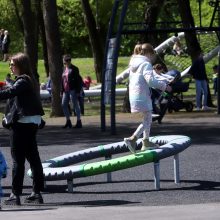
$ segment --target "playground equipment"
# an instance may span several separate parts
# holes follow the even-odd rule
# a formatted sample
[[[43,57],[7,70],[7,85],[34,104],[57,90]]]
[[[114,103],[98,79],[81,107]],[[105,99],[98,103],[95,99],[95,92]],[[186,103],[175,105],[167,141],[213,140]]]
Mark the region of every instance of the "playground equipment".
[[[159,45],[155,48],[156,53],[159,55],[164,51],[165,51],[169,48],[173,48],[172,47],[177,39],[180,40],[184,38],[185,33],[183,31],[176,36],[172,36]],[[216,46],[215,48],[209,51],[205,54],[204,55],[204,59],[205,63],[209,62],[212,59],[217,56],[220,48],[220,46]],[[121,83],[129,77],[129,67],[122,72],[116,76],[116,84],[120,84]],[[91,87],[90,90],[85,91],[86,96],[93,96],[100,95],[101,91],[101,85],[96,85],[98,86]],[[187,64],[185,69],[181,72],[181,77],[184,77],[187,73],[189,70],[191,66]],[[122,94],[126,92],[127,89],[125,88],[119,88],[121,89],[116,89],[116,94],[122,95]],[[210,33],[206,32],[198,32],[198,35],[213,35],[216,33],[212,32]],[[176,60],[178,66],[178,59],[177,61]]]
[[[163,42],[155,48],[156,53],[159,55],[168,49],[173,47],[174,44],[176,40],[181,40],[184,38],[185,32],[180,32],[182,33],[178,33],[178,35],[174,36],[172,36]],[[101,88],[102,84],[91,87],[87,90],[84,91],[85,95],[85,97],[88,97],[101,96]],[[217,56],[220,48],[220,46],[218,46],[204,54],[204,59],[205,63],[209,62],[212,59]],[[122,72],[116,76],[116,84],[120,84],[121,83],[129,77],[129,67]],[[115,92],[117,96],[122,96],[126,94],[127,88],[117,88],[116,87]],[[41,99],[48,99],[51,97],[50,93],[46,90],[42,90],[40,91],[41,97]],[[186,67],[181,73],[181,77],[185,76],[189,70],[191,66],[189,64],[185,64],[184,67]],[[198,35],[215,35],[214,31],[210,33],[206,32],[198,32]],[[177,66],[179,66],[180,60],[182,58],[176,58],[172,55],[174,58]]]
[[[160,189],[159,164],[160,160],[174,155],[174,167],[175,183],[179,183],[180,180],[179,175],[179,153],[186,149],[191,144],[191,140],[189,137],[180,135],[170,135],[168,136],[158,136],[150,137],[150,141],[156,144],[160,145],[160,147],[156,149],[151,150],[141,151],[135,154],[131,154],[116,158],[111,159],[112,155],[121,153],[130,152],[124,142],[119,142],[111,144],[103,145],[75,152],[47,160],[42,163],[45,179],[45,181],[63,180],[67,180],[68,187],[68,191],[72,193],[73,187],[73,179],[78,178],[107,173],[107,177],[108,181],[111,181],[111,177],[110,172],[129,168],[141,165],[148,163],[154,163],[155,179],[155,188]],[[97,162],[87,163],[76,165],[75,164],[87,161],[93,159],[99,158],[104,156],[106,160]],[[137,142],[137,149],[141,149],[141,138]],[[30,178],[32,174],[30,169],[27,173]]]
[[[179,22],[180,25],[172,27],[172,21],[170,24],[168,29],[166,26],[158,26],[156,22],[155,27],[151,27],[146,20],[139,16],[142,20],[139,22],[135,21],[130,21],[128,16],[126,16],[129,11],[128,9],[133,1],[125,0],[115,0],[113,5],[111,19],[110,17],[109,27],[106,40],[104,62],[102,74],[102,81],[101,104],[101,130],[104,131],[106,130],[105,105],[111,103],[110,109],[111,117],[111,135],[116,133],[115,105],[115,85],[116,69],[121,41],[122,35],[140,34],[157,33],[169,33],[192,32],[199,31],[203,32],[208,31],[216,31],[217,34],[220,30],[218,22],[217,26],[216,25],[217,22],[213,22],[217,17],[219,23],[220,17],[218,12],[220,7],[220,1],[218,0],[210,2],[210,6],[214,7],[213,14],[211,21],[210,26],[204,28],[201,24],[201,14],[199,12],[200,20],[200,27],[192,27],[189,23],[186,28],[182,21]],[[220,94],[218,97],[219,104],[220,102]],[[218,106],[218,112],[220,112],[220,106]],[[201,6],[198,10],[201,12]]]

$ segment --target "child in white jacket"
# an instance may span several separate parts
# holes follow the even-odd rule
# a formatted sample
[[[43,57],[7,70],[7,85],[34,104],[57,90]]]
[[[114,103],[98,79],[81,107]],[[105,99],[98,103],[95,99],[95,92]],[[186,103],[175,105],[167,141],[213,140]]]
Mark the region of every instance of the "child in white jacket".
[[[135,153],[136,143],[137,140],[143,132],[142,146],[141,150],[151,149],[150,142],[149,143],[150,130],[152,122],[152,102],[151,98],[150,87],[170,92],[171,91],[171,87],[161,80],[157,80],[153,72],[153,68],[151,64],[156,57],[154,50],[151,44],[146,43],[141,45],[141,49],[140,54],[132,56],[129,64],[130,68],[129,83],[129,99],[132,113],[142,113],[143,120],[134,133],[129,137],[123,139],[132,153]]]

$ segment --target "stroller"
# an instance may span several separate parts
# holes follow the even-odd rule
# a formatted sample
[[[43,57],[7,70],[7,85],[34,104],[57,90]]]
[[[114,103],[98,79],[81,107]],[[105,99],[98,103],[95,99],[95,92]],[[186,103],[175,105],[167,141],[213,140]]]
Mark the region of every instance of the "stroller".
[[[170,113],[174,112],[173,111],[177,112],[182,109],[184,109],[188,112],[192,112],[193,110],[193,104],[191,101],[185,100],[183,98],[183,92],[184,92],[188,91],[190,82],[191,82],[191,78],[187,83],[182,81],[180,72],[176,70],[171,70],[166,73],[172,76],[174,76],[174,80],[172,84],[170,84],[172,87],[172,91],[171,93],[163,92],[153,89],[152,88],[153,112],[153,121],[158,121],[158,123],[161,123],[163,118],[167,111]]]

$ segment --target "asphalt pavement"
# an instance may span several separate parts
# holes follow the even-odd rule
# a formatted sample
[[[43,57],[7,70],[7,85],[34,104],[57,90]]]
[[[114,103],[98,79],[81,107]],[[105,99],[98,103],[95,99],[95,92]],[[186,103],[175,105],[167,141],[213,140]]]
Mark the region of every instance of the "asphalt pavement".
[[[23,195],[21,198],[22,205],[19,207],[10,207],[3,204],[4,199],[8,197],[11,191],[11,166],[12,168],[7,130],[0,127],[0,136],[1,150],[4,154],[7,160],[9,168],[9,173],[7,178],[2,180],[4,195],[2,199],[2,210],[0,214],[0,219],[35,219],[93,219],[143,219],[147,218],[154,219],[211,219],[215,220],[220,218],[220,164],[219,160],[220,156],[220,116],[213,111],[208,112],[179,112],[170,114],[166,114],[161,124],[154,122],[152,126],[151,136],[160,135],[184,135],[189,136],[192,140],[192,145],[180,154],[180,181],[179,185],[174,183],[173,156],[160,161],[160,190],[155,190],[154,183],[154,172],[152,163],[119,171],[112,172],[112,182],[107,182],[107,175],[103,174],[89,177],[74,179],[74,186],[72,194],[67,191],[67,181],[55,181],[47,182],[47,187],[43,195],[45,204],[38,206],[29,206],[23,204],[24,197],[31,192],[31,179],[25,176]],[[38,138],[39,149],[42,161],[79,150],[97,146],[121,141],[132,133],[138,125],[139,118],[128,113],[120,114],[116,114],[116,135],[111,135],[110,126],[110,116],[107,117],[105,132],[101,132],[100,123],[100,116],[84,116],[82,119],[83,125],[83,129],[63,129],[61,128],[65,121],[64,117],[46,119],[47,123],[46,127],[39,131]],[[30,169],[27,162],[26,170]]]

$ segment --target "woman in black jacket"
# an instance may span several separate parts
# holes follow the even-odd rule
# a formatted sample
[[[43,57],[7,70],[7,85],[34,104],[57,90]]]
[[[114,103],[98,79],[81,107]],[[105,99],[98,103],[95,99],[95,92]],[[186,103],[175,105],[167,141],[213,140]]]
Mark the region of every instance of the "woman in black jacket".
[[[71,56],[69,55],[64,55],[63,59],[64,69],[62,76],[62,91],[61,89],[62,97],[62,106],[64,114],[66,118],[66,124],[62,127],[65,128],[72,128],[72,124],[70,118],[70,111],[68,107],[69,106],[70,98],[73,104],[73,109],[75,110],[77,119],[77,124],[76,122],[75,128],[82,128],[81,117],[79,102],[78,103],[78,98],[80,95],[82,88],[83,82],[81,76],[80,76],[78,67],[77,67],[71,63]]]
[[[9,105],[7,108],[6,116],[12,115],[11,119],[10,134],[10,144],[13,163],[12,174],[12,192],[9,198],[5,202],[6,205],[20,205],[20,195],[22,194],[25,166],[25,159],[27,159],[31,167],[33,179],[33,190],[30,196],[26,197],[25,202],[28,203],[43,203],[43,199],[40,192],[44,189],[44,178],[42,166],[38,150],[36,139],[37,130],[41,122],[41,117],[44,113],[41,103],[38,91],[38,86],[33,77],[31,71],[29,59],[24,53],[19,53],[11,57],[10,66],[11,71],[16,77],[15,83],[10,88],[0,91],[0,100],[9,99]]]

